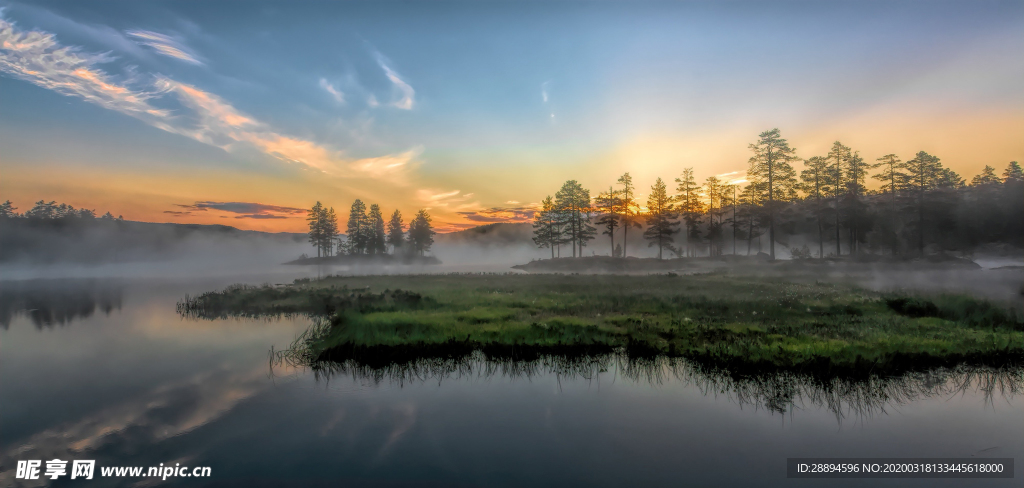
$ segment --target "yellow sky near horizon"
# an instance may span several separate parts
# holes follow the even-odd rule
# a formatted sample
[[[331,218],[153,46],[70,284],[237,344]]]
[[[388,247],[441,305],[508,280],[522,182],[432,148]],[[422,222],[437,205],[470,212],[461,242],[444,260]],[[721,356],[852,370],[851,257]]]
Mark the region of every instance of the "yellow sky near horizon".
[[[254,202],[285,207],[307,208],[318,200],[335,208],[343,222],[353,199],[381,204],[387,217],[396,206],[408,220],[420,208],[429,208],[439,230],[448,231],[489,223],[471,220],[458,212],[479,212],[494,208],[526,207],[555,192],[565,179],[577,179],[594,194],[607,189],[624,172],[631,172],[639,192],[644,195],[657,176],[674,186],[673,179],[686,167],[693,166],[700,180],[712,175],[744,170],[749,153],[746,145],[756,139],[756,131],[749,126],[730,129],[712,128],[693,134],[654,133],[637,136],[592,154],[577,155],[575,160],[560,161],[535,160],[514,165],[480,165],[422,178],[432,190],[408,186],[374,187],[374,182],[340,178],[299,171],[297,178],[219,168],[205,168],[184,173],[157,174],[144,168],[111,170],[102,168],[86,172],[71,164],[3,165],[2,192],[23,212],[39,199],[55,200],[140,221],[231,225],[242,229],[275,232],[304,232],[306,224],[302,214],[280,219],[237,218],[238,214],[211,210],[185,215],[171,214],[181,205],[214,198],[224,202]],[[1011,110],[1001,111],[906,115],[907,111],[870,111],[826,125],[782,131],[801,158],[825,154],[836,139],[859,151],[869,161],[891,152],[907,160],[920,149],[941,157],[943,163],[968,180],[986,165],[993,165],[1000,174],[1010,160],[1021,160],[1024,152],[1024,115]],[[516,154],[504,154],[505,158],[514,159]]]

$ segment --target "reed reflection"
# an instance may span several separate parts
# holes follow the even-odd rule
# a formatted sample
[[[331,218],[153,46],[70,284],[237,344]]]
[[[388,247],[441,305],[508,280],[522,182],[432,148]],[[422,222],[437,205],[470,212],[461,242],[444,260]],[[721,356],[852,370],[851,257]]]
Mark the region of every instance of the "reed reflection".
[[[800,409],[815,408],[830,411],[840,424],[849,419],[862,420],[923,399],[966,394],[980,394],[987,405],[997,398],[1009,399],[1024,392],[1024,367],[1016,366],[999,368],[962,366],[909,372],[893,376],[835,377],[775,371],[758,374],[737,374],[729,370],[677,357],[653,356],[632,356],[624,352],[584,354],[536,354],[528,350],[475,351],[447,348],[438,353],[390,348],[383,350],[332,350],[318,354],[309,348],[325,324],[315,323],[285,351],[270,351],[271,375],[277,367],[308,368],[320,382],[344,376],[363,383],[402,385],[470,378],[505,378],[512,380],[553,376],[559,381],[597,381],[610,376],[653,386],[666,386],[672,383],[695,388],[705,395],[721,396],[743,408],[752,407],[780,414],[791,414]]]
[[[108,315],[122,309],[123,288],[120,284],[94,280],[28,280],[24,281],[0,281],[0,327],[6,330],[17,316],[23,315],[28,317],[37,329],[49,328],[66,325],[76,320],[90,317],[98,311]]]

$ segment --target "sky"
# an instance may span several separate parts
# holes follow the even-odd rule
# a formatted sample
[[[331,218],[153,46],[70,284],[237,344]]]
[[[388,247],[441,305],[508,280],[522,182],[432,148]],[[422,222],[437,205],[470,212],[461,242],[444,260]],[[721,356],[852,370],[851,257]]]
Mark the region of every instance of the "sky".
[[[253,230],[303,232],[306,209],[319,200],[344,217],[354,199],[380,204],[386,216],[397,208],[408,219],[425,207],[441,232],[494,222],[527,221],[540,201],[574,178],[596,195],[629,171],[643,198],[657,176],[671,182],[685,167],[693,167],[699,180],[718,174],[741,179],[752,143],[762,131],[778,127],[802,159],[824,154],[837,139],[871,160],[893,152],[905,159],[924,149],[968,179],[989,164],[1001,171],[1010,160],[1024,160],[1024,1],[799,2],[496,2],[280,2],[40,1],[0,4],[0,200],[10,199],[22,212],[43,198],[141,221],[220,224]]]

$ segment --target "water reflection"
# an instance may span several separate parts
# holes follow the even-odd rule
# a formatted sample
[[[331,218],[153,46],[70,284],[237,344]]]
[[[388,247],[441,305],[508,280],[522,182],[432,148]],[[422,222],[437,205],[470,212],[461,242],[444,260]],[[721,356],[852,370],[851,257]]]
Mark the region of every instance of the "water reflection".
[[[630,357],[616,354],[539,355],[517,350],[515,356],[452,350],[426,357],[412,350],[369,355],[350,350],[320,359],[298,347],[272,352],[268,379],[267,349],[273,344],[286,346],[309,325],[305,318],[274,320],[231,319],[197,323],[182,320],[173,307],[181,295],[213,287],[208,283],[111,283],[79,281],[79,286],[49,282],[50,307],[71,291],[95,299],[91,315],[65,315],[77,325],[34,331],[28,313],[17,312],[13,327],[0,331],[3,348],[0,388],[0,486],[19,486],[13,467],[24,459],[96,459],[99,466],[154,466],[164,463],[213,467],[212,486],[419,486],[432,479],[440,486],[680,486],[780,486],[792,485],[778,474],[787,456],[876,456],[905,455],[967,456],[975,452],[1021,459],[1019,414],[1022,373],[1018,370],[956,369],[858,381],[823,381],[799,375],[740,376],[680,359]],[[144,486],[134,479],[94,479],[88,486]],[[104,316],[103,296],[118,304],[125,290],[121,312]],[[194,479],[169,480],[159,486],[208,486]],[[82,483],[66,480],[37,479],[37,486],[68,486]],[[836,428],[836,424],[872,416],[854,428]],[[1019,478],[997,486],[1020,486]]]
[[[25,281],[0,281],[0,327],[6,330],[17,316],[23,314],[29,318],[37,329],[48,328],[67,325],[76,319],[90,317],[98,310],[107,315],[122,308],[123,286],[108,281],[86,280],[27,280]]]
[[[992,404],[995,398],[1009,399],[1024,392],[1024,368],[1018,366],[1001,368],[960,366],[952,369],[942,368],[891,376],[869,376],[865,378],[823,377],[789,372],[773,372],[760,375],[737,375],[726,369],[693,362],[683,358],[630,356],[624,353],[541,355],[534,354],[492,355],[470,350],[460,351],[447,348],[440,354],[417,354],[414,350],[393,352],[383,356],[377,351],[335,350],[323,355],[314,355],[308,347],[323,331],[325,323],[316,322],[285,351],[270,351],[271,376],[276,368],[309,368],[317,381],[325,382],[343,376],[360,383],[405,385],[468,378],[503,378],[511,380],[551,376],[561,381],[599,381],[603,377],[657,386],[673,381],[694,388],[704,395],[721,396],[741,407],[751,407],[781,414],[791,414],[798,410],[812,408],[829,410],[840,424],[847,418],[865,419],[922,399],[970,393],[982,395],[986,403]]]

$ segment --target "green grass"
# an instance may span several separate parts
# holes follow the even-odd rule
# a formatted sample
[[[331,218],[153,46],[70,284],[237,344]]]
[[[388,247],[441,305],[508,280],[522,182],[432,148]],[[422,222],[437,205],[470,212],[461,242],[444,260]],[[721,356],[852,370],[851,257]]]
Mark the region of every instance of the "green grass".
[[[968,296],[892,296],[839,285],[786,283],[773,279],[712,274],[691,276],[538,275],[498,274],[332,277],[319,280],[300,280],[287,286],[233,287],[179,302],[180,313],[202,317],[249,316],[289,313],[326,317],[329,323],[307,338],[308,353],[317,358],[351,353],[367,357],[414,356],[418,354],[445,354],[481,350],[490,354],[588,353],[621,350],[633,356],[656,355],[683,357],[739,371],[796,370],[828,375],[880,373],[965,363],[1001,366],[1024,359],[1024,326],[1014,312]]]

